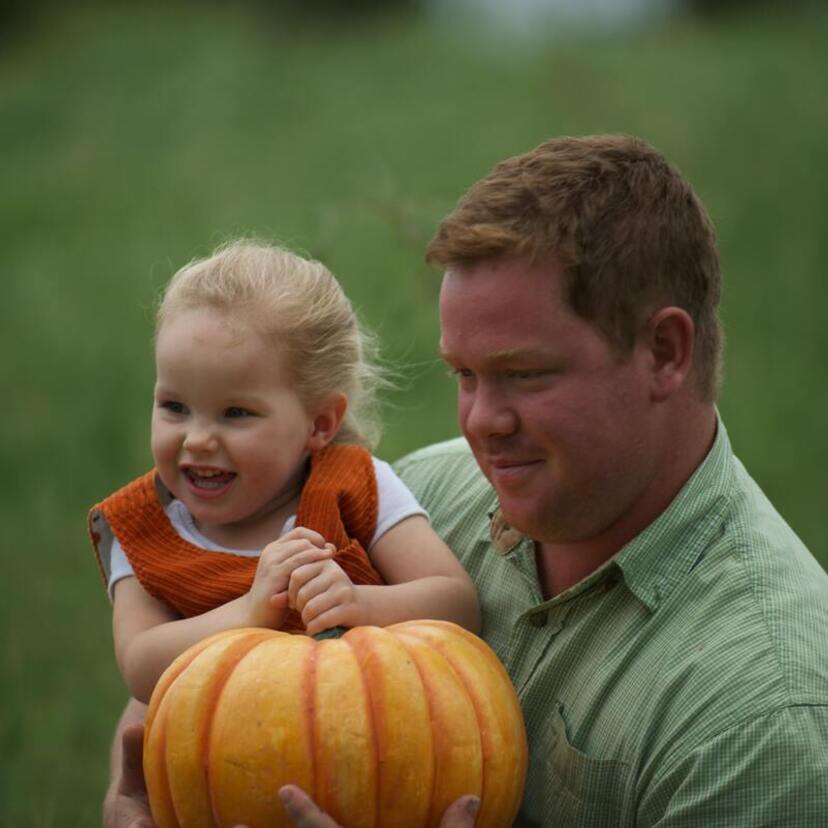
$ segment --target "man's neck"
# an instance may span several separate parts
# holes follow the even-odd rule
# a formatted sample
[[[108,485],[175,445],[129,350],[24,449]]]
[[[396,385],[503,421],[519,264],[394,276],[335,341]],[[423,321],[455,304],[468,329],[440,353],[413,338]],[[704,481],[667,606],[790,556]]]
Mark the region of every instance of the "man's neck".
[[[683,429],[676,428],[665,442],[658,472],[633,505],[611,525],[594,537],[571,542],[536,542],[536,561],[538,576],[544,598],[549,598],[568,589],[590,575],[657,519],[670,505],[683,486],[705,459],[712,445],[716,431],[716,410],[711,404],[696,418],[688,418]]]

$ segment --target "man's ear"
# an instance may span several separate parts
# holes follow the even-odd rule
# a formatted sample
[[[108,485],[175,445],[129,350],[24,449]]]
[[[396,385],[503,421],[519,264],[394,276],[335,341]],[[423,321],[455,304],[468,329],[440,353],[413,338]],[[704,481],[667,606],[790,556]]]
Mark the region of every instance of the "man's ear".
[[[645,345],[649,353],[652,376],[651,397],[655,402],[664,401],[678,391],[685,381],[692,368],[695,337],[695,328],[692,318],[684,309],[673,306],[661,307],[652,315],[644,329]]]
[[[326,398],[320,405],[316,407],[311,426],[311,431],[308,442],[308,450],[313,451],[319,451],[330,443],[338,432],[347,410],[347,399],[345,395],[337,392]]]

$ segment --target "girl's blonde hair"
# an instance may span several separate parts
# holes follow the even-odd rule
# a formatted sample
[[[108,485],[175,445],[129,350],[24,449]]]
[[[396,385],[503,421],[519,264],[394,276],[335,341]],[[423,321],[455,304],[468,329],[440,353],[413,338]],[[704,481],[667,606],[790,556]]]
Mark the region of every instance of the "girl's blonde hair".
[[[170,317],[185,310],[206,307],[227,313],[237,323],[252,327],[273,343],[285,357],[292,386],[309,411],[333,393],[342,393],[348,398],[348,409],[335,441],[375,447],[381,435],[378,390],[388,384],[378,362],[375,337],[362,328],[350,302],[332,273],[320,262],[303,258],[286,249],[254,241],[240,240],[223,245],[207,258],[194,261],[180,269],[167,285],[156,314],[156,333]]]

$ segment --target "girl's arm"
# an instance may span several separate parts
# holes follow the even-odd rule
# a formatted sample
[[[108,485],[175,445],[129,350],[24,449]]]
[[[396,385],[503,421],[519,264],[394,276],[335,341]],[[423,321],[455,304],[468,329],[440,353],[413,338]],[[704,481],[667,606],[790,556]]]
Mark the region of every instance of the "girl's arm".
[[[309,633],[314,634],[333,626],[387,625],[401,621],[426,618],[452,621],[476,633],[480,631],[480,611],[474,584],[451,551],[432,529],[424,516],[416,515],[404,519],[385,533],[370,550],[370,559],[388,585],[353,585],[333,560],[315,563],[296,569],[290,578],[289,603],[300,612]]]
[[[158,678],[176,657],[194,643],[216,632],[240,626],[246,626],[245,603],[246,595],[201,615],[182,619],[164,602],[148,594],[135,576],[120,579],[114,586],[113,632],[116,660],[131,696],[147,704]]]
[[[174,659],[190,646],[210,635],[228,629],[251,626],[279,628],[287,611],[287,588],[290,574],[296,567],[327,559],[334,551],[318,533],[299,527],[267,546],[260,556],[254,581],[249,592],[206,613],[188,618],[181,618],[164,602],[150,595],[135,577],[122,578],[114,586],[113,631],[117,663],[132,696],[142,702],[147,703],[158,678]]]
[[[434,531],[425,517],[419,515],[406,518],[386,532],[374,545],[370,551],[371,560],[386,582],[387,586],[357,586],[365,605],[367,623],[381,626],[403,620],[428,618],[452,621],[476,633],[480,630],[480,612],[476,589],[468,574],[448,547]]]

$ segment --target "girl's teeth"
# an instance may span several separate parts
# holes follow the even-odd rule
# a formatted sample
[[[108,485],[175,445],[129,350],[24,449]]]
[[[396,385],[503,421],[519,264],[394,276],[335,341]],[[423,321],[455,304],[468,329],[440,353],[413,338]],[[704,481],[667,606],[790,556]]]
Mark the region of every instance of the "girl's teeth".
[[[224,480],[219,480],[200,478],[197,477],[193,479],[195,484],[200,488],[211,489],[219,488],[224,485]]]
[[[197,472],[191,469],[186,472],[191,482],[199,488],[210,489],[217,489],[227,484],[235,475],[232,473],[217,471],[209,471]]]

